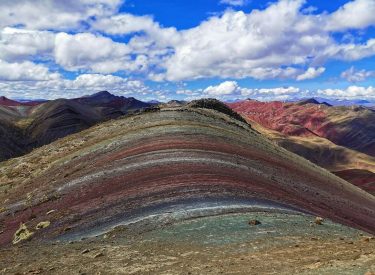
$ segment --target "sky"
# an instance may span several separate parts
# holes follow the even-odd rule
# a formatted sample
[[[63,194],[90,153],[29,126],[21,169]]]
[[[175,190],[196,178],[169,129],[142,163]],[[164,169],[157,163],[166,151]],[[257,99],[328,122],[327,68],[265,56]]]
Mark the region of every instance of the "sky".
[[[344,99],[375,99],[375,0],[332,1],[310,0],[203,0],[197,1],[183,0],[1,0],[0,5],[0,94],[15,99],[40,99],[73,98],[105,90],[117,95],[133,96],[142,100],[160,100],[183,99],[188,100],[205,97],[212,97],[224,100],[233,100],[249,98],[261,100],[285,100],[314,97]]]

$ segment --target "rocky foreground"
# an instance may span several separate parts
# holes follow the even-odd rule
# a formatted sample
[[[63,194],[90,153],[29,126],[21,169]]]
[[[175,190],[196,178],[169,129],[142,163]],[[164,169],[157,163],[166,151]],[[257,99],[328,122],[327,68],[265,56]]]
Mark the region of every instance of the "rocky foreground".
[[[324,220],[319,226],[311,216],[303,216],[258,212],[251,213],[202,218],[178,223],[140,234],[133,233],[125,227],[116,228],[100,237],[74,242],[37,243],[31,242],[12,247],[0,249],[0,274],[7,274],[327,274],[370,275],[375,273],[375,239],[362,232]],[[249,221],[256,218],[261,224],[249,226]]]

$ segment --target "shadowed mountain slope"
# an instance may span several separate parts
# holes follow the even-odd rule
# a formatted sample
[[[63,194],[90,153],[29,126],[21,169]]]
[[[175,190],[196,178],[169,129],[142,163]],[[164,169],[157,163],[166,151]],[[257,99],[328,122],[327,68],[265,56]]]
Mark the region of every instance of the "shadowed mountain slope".
[[[25,152],[24,150],[25,144],[25,140],[22,133],[19,128],[15,127],[11,123],[4,121],[0,121],[0,161],[14,157],[16,155],[21,155]]]
[[[11,107],[20,106],[36,106],[44,102],[45,101],[27,101],[23,102],[9,99],[9,98],[2,96],[0,96],[0,106],[13,106]]]
[[[113,121],[106,122],[42,147],[23,157],[3,162],[0,167],[0,201],[4,202],[4,209],[0,216],[3,232],[0,236],[0,244],[9,244],[22,221],[29,228],[33,228],[40,222],[48,220],[51,224],[47,228],[34,232],[33,239],[49,239],[74,240],[103,234],[120,225],[138,225],[143,230],[158,225],[191,218],[260,209],[280,212],[299,211],[311,213],[373,233],[375,229],[375,198],[371,195],[296,155],[271,143],[244,123],[214,109],[190,108],[172,108],[148,112]]]
[[[101,92],[90,96],[74,99],[62,99],[54,100],[42,103],[22,103],[14,101],[3,100],[4,106],[0,106],[0,120],[1,130],[4,134],[0,135],[0,144],[9,144],[9,146],[0,153],[0,161],[19,156],[24,154],[35,148],[49,143],[55,140],[88,128],[96,124],[110,119],[114,119],[132,112],[150,107],[151,104],[141,102],[133,98],[128,98],[115,96],[107,92]]]
[[[31,139],[34,142],[33,147],[35,147],[47,144],[59,138],[75,133],[92,126],[100,121],[104,120],[103,116],[101,115],[99,111],[89,107],[70,100],[61,100],[51,101],[41,105],[32,110],[32,122],[27,126],[26,131]]]

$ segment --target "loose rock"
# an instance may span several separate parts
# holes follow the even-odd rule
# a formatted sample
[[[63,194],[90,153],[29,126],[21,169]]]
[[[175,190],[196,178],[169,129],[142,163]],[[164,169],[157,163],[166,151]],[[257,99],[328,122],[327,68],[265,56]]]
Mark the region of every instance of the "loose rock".
[[[250,220],[249,223],[249,225],[256,226],[256,225],[260,225],[262,223],[258,220],[254,219],[255,220]]]
[[[85,249],[80,253],[82,254],[86,254],[90,252],[90,250],[89,249]]]
[[[43,229],[49,226],[50,225],[50,221],[43,221],[45,222],[41,222],[37,224],[36,229],[38,230]]]
[[[319,225],[323,225],[323,223],[324,219],[321,217],[316,217],[315,220],[315,224]]]
[[[101,252],[100,252],[96,254],[92,257],[94,258],[98,258],[103,256],[105,255]]]

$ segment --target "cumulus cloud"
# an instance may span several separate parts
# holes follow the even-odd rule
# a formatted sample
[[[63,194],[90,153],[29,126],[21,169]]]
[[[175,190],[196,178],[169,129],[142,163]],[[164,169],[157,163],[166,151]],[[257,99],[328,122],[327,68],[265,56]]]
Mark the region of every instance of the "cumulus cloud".
[[[60,75],[57,73],[50,73],[48,68],[42,65],[33,63],[29,61],[27,61],[20,63],[9,63],[5,61],[0,60],[0,80],[7,81],[29,81],[33,80],[44,81],[56,79],[60,79]]]
[[[313,90],[303,89],[291,86],[285,87],[261,88],[252,88],[242,87],[235,81],[226,81],[214,86],[208,86],[207,88],[194,90],[180,90],[176,92],[179,95],[183,95],[185,100],[191,100],[195,99],[213,97],[224,101],[243,100],[248,98],[263,101],[269,101],[278,100],[282,101],[316,97],[331,99],[347,99],[351,100],[356,99],[375,99],[375,87],[350,86],[344,89],[330,89],[332,88]]]
[[[375,98],[375,87],[369,86],[370,87],[350,86],[345,89],[319,89],[315,91],[306,90],[296,87],[291,86],[287,87],[263,88],[250,88],[242,87],[235,81],[226,81],[216,86],[210,86],[204,89],[192,91],[188,90],[180,91],[179,94],[185,94],[187,99],[193,99],[203,97],[213,97],[224,100],[242,99],[249,98],[265,101],[274,100],[286,100],[310,97],[322,97],[336,99],[356,99]]]
[[[131,71],[142,71],[147,66],[145,58],[139,55],[133,59],[130,55],[132,53],[127,44],[115,42],[109,38],[89,33],[81,33],[73,35],[65,33],[57,33],[55,41],[55,48],[54,50],[56,63],[60,65],[65,69],[70,71],[74,71],[82,69],[100,73],[111,73],[124,70]]]
[[[299,88],[293,87],[288,87],[264,88],[248,88],[242,87],[235,81],[226,81],[214,86],[210,86],[202,90],[193,91],[187,90],[179,91],[179,94],[183,94],[188,96],[188,99],[194,98],[205,97],[213,97],[224,100],[236,98],[237,99],[242,99],[250,97],[254,99],[264,100],[277,99],[281,100],[293,97],[297,95],[302,96],[302,92]]]
[[[375,16],[374,18],[375,10],[375,1],[371,0],[355,0],[347,3],[341,7],[336,11],[328,16],[326,24],[326,29],[330,31],[341,31],[349,29],[362,29],[371,26],[375,26]]]
[[[72,80],[57,78],[41,81],[14,81],[0,82],[0,89],[3,95],[14,98],[35,99],[39,98],[50,99],[55,99],[60,97],[69,98],[79,97],[85,94],[90,94],[104,90],[107,90],[117,95],[145,97],[153,93],[142,81],[129,79],[111,75],[91,74],[83,74]],[[156,95],[156,90],[154,94]]]
[[[92,29],[113,35],[132,35],[132,36],[127,45],[131,50],[132,55],[139,57],[149,66],[155,69],[147,72],[149,79],[157,81],[162,81],[165,79],[164,75],[161,71],[161,67],[165,60],[174,54],[174,46],[180,42],[181,34],[173,27],[163,28],[159,23],[155,22],[151,16],[137,16],[130,14],[121,14],[102,19],[95,22],[92,26]]]
[[[345,89],[328,89],[318,90],[317,93],[318,95],[333,98],[355,99],[375,98],[375,87],[370,86],[368,87],[355,86],[351,86]]]
[[[93,17],[99,17],[111,15],[116,12],[123,0],[50,0],[35,0],[31,1],[27,0],[2,0],[0,3],[0,27],[13,26],[17,26],[21,25],[29,29],[45,29],[64,30],[70,28],[76,28],[80,27],[81,23],[88,20]]]
[[[134,54],[142,54],[156,71],[148,71],[148,77],[155,81],[175,81],[214,77],[239,79],[249,77],[257,79],[310,79],[323,73],[322,67],[314,68],[329,59],[358,60],[375,54],[374,44],[371,39],[361,44],[338,44],[331,34],[335,29],[341,31],[350,28],[363,28],[372,24],[372,5],[366,0],[358,0],[351,2],[330,14],[306,14],[303,8],[305,1],[301,0],[281,0],[262,10],[254,10],[249,13],[239,11],[227,10],[222,16],[213,16],[196,27],[178,32],[175,28],[164,28],[150,16],[137,16],[130,14],[120,14],[98,20],[92,25],[93,29],[113,35],[125,35],[134,34],[128,44]],[[351,9],[358,11],[363,11],[363,18],[368,18],[358,23],[352,22],[352,26],[339,24]],[[302,70],[306,67],[310,67],[306,73]],[[363,9],[363,5],[368,5],[369,9]],[[241,4],[239,0],[232,3]]]
[[[125,35],[135,33],[144,33],[147,37],[143,37],[142,41],[143,45],[149,43],[156,43],[160,46],[164,47],[173,45],[177,43],[179,39],[179,34],[177,30],[173,27],[167,28],[163,28],[159,23],[155,22],[151,16],[138,16],[126,13],[123,13],[95,21],[92,25],[92,28],[109,34],[116,35]],[[139,39],[139,35],[136,40]]]
[[[326,27],[333,19],[336,13],[319,15],[304,14],[301,10],[305,1],[299,0],[281,0],[262,10],[254,10],[247,14],[242,11],[226,11],[221,17],[212,17],[198,26],[181,32],[181,37],[174,46],[174,54],[166,61],[165,66],[166,71],[165,76],[167,80],[174,81],[211,77],[234,78],[239,79],[249,77],[257,79],[265,79],[284,78],[295,79],[300,76],[300,80],[321,74],[323,69],[310,69],[304,75],[301,68],[306,67],[313,67],[325,63],[327,59],[357,60],[375,54],[374,41],[370,40],[362,44],[338,44]],[[366,14],[373,14],[370,9]],[[353,3],[364,1],[358,0]]]
[[[341,78],[346,79],[347,81],[355,83],[356,82],[360,82],[364,81],[369,78],[375,77],[375,71],[360,70],[356,70],[352,65],[352,67],[345,71],[341,73]]]
[[[295,78],[299,81],[311,79],[313,79],[319,76],[324,73],[326,69],[323,67],[317,68],[309,67],[307,71],[302,74],[296,77],[298,78]]]
[[[173,27],[164,27],[151,16],[141,16],[118,12],[122,0],[75,0],[59,1],[55,0],[15,1],[5,0],[0,2],[0,43],[1,79],[16,81],[26,79],[44,82],[39,88],[53,90],[49,84],[52,80],[66,90],[70,86],[49,71],[65,70],[98,77],[102,74],[106,76],[106,80],[110,79],[109,74],[131,75],[155,81],[171,81],[175,82],[205,78],[237,79],[252,78],[259,80],[274,79],[291,79],[300,81],[315,78],[324,73],[325,69],[324,64],[329,60],[355,61],[375,56],[375,39],[366,39],[348,42],[339,41],[336,35],[338,31],[343,34],[352,30],[363,30],[375,24],[375,2],[371,0],[357,0],[351,1],[331,13],[325,12],[319,14],[316,10],[308,9],[304,0],[286,0],[272,1],[264,9],[247,12],[228,9],[220,15],[212,16],[191,29],[179,30]],[[287,97],[297,92],[305,92],[292,87],[262,90],[241,88],[236,81],[226,81],[221,84],[197,91],[192,91],[189,96],[247,96],[245,95]],[[372,76],[367,72],[361,71],[343,72],[342,77],[355,82]],[[221,0],[229,5],[242,5],[246,0]],[[34,69],[37,74],[29,73]]]
[[[197,27],[183,32],[181,41],[175,48],[175,53],[166,63],[166,75],[168,80],[177,80],[216,76],[242,78],[248,77],[265,78],[264,74],[272,76],[282,74],[278,71],[283,71],[283,67],[288,65],[305,63],[305,57],[312,47],[320,48],[322,37],[311,38],[316,41],[304,42],[304,36],[293,32],[292,26],[298,16],[298,10],[303,1],[281,1],[262,11],[254,10],[249,14],[239,11],[226,11],[222,17],[212,17]],[[290,47],[290,41],[294,41],[295,47]],[[262,76],[258,77],[259,71]]]
[[[0,31],[0,59],[8,61],[21,61],[36,55],[41,56],[45,58],[51,55],[53,51],[54,45],[54,39],[55,35],[53,33],[46,31],[38,31],[19,29],[6,27]]]
[[[331,47],[326,50],[330,53],[328,54],[335,57],[338,59],[349,61],[354,61],[369,57],[375,55],[375,39],[370,39],[364,43],[360,44],[354,44],[352,43],[348,44],[338,45],[334,47]]]
[[[237,92],[240,92],[237,82],[233,81],[226,81],[216,86],[211,86],[207,87],[204,91],[204,93],[210,96],[218,96],[229,95],[233,95]]]
[[[103,18],[93,23],[92,26],[93,29],[103,31],[109,34],[120,34],[124,35],[133,33],[146,31],[148,32],[154,30],[160,29],[159,25],[155,22],[151,16],[137,16],[130,14],[121,14],[106,18]]]
[[[140,92],[144,89],[144,85],[141,81],[135,80],[129,80],[125,78],[120,77],[111,75],[91,74],[82,74],[77,77],[74,81],[65,81],[65,85],[70,89],[79,89],[88,88],[96,90],[104,90],[110,88],[115,91],[124,90],[136,91]]]

